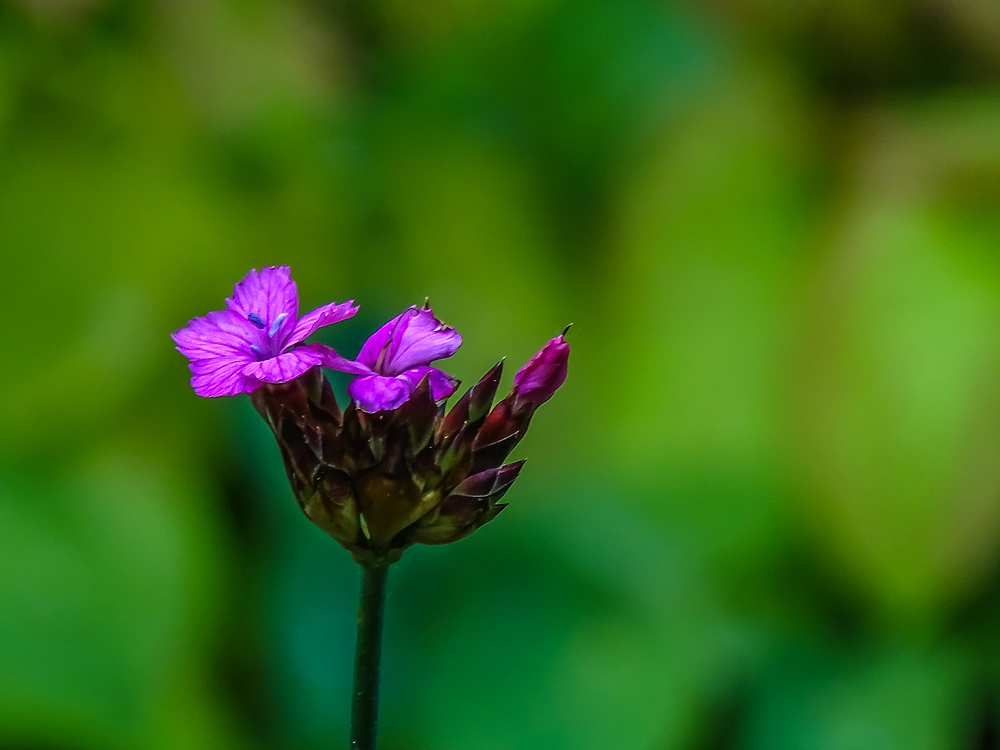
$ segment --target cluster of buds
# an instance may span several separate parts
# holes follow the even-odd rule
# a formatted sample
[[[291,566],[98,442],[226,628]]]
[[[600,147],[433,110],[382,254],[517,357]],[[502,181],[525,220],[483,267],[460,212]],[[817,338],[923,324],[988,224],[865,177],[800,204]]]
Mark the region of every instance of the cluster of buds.
[[[301,343],[315,328],[349,317],[358,309],[349,303],[328,305],[296,321],[297,294],[286,267],[255,270],[238,286],[225,311],[193,320],[174,336],[180,350],[190,359],[195,391],[207,396],[246,392],[275,435],[292,489],[305,515],[351,552],[357,562],[396,561],[412,543],[443,544],[459,540],[495,517],[506,505],[500,502],[519,474],[524,462],[504,463],[525,433],[536,409],[551,397],[566,378],[569,349],[564,332],[545,345],[516,375],[510,393],[494,405],[504,363],[497,364],[447,411],[444,405],[459,383],[429,363],[452,354],[462,342],[456,331],[441,324],[429,308],[411,308],[387,323],[367,341],[356,360],[346,360],[327,346]],[[342,411],[320,365],[357,375],[348,388],[351,401]]]
[[[564,377],[568,346],[561,335],[546,346],[525,370],[546,368],[546,377],[526,383],[524,377],[494,408],[493,401],[503,370],[500,362],[448,410],[434,398],[426,376],[406,401],[394,410],[367,413],[352,402],[341,412],[327,378],[316,368],[288,383],[266,385],[252,393],[253,404],[272,429],[281,451],[288,477],[303,512],[351,552],[359,563],[376,556],[394,561],[413,543],[442,544],[459,540],[493,518],[506,506],[500,501],[519,474],[524,461],[503,464],[526,431],[536,407],[549,397]]]

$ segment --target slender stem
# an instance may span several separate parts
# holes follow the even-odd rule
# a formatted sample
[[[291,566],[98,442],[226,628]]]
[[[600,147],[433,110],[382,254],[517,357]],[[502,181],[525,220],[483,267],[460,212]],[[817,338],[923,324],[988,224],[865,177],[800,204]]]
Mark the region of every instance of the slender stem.
[[[383,560],[376,560],[362,564],[360,599],[354,673],[354,683],[351,720],[351,750],[376,750],[376,740],[381,647],[386,585],[389,563]]]

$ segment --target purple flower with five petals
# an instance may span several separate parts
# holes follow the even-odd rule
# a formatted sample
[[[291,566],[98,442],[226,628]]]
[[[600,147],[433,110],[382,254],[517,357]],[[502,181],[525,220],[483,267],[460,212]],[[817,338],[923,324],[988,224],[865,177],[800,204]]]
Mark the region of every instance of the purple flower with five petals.
[[[430,362],[452,356],[462,343],[462,336],[452,328],[442,324],[428,307],[420,309],[412,306],[382,327],[366,341],[355,362],[334,354],[324,359],[324,364],[333,369],[359,376],[348,385],[348,393],[361,409],[370,413],[396,409],[408,400],[414,390],[424,378],[428,379],[432,397],[438,401],[449,397],[458,386],[458,381],[437,368],[430,366]]]
[[[187,326],[172,334],[178,350],[190,360],[191,384],[197,394],[206,398],[255,392],[263,383],[284,383],[298,378],[311,368],[324,363],[328,359],[341,360],[335,351],[322,344],[301,344],[317,329],[352,317],[359,310],[351,301],[324,305],[298,319],[298,290],[287,265],[253,270],[235,286],[233,296],[226,300],[227,309],[190,320]]]

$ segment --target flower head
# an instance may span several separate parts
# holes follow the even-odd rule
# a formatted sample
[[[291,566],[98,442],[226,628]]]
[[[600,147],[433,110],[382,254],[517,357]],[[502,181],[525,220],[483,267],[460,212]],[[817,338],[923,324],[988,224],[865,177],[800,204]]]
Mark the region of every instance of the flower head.
[[[197,394],[206,398],[255,392],[263,383],[283,383],[292,381],[337,353],[322,344],[301,344],[305,339],[319,328],[352,317],[359,309],[351,302],[326,304],[298,319],[298,290],[287,265],[253,270],[235,286],[233,296],[226,300],[226,308],[189,321],[188,325],[172,334],[178,350],[190,360],[191,384]]]
[[[433,399],[439,401],[452,395],[459,382],[436,367],[429,366],[432,361],[452,356],[462,344],[462,336],[452,328],[442,324],[428,306],[420,309],[413,306],[384,325],[366,341],[355,361],[347,360],[335,354],[324,359],[325,364],[333,369],[359,376],[348,385],[349,394],[362,410],[369,413],[394,410],[406,402],[422,380],[427,377]]]
[[[458,381],[430,364],[455,353],[463,339],[454,329],[441,324],[429,307],[408,309],[376,331],[363,346],[355,362],[320,344],[304,344],[305,339],[320,327],[349,318],[358,311],[353,302],[331,303],[298,318],[298,296],[287,266],[251,270],[226,301],[226,308],[195,319],[172,335],[178,350],[189,359],[194,391],[207,397],[247,393],[276,438],[293,492],[306,515],[350,551],[357,561],[396,561],[412,543],[441,544],[456,541],[493,519],[506,505],[500,502],[520,473],[524,461],[504,463],[525,434],[535,412],[566,380],[569,350],[564,333],[548,342],[516,375],[510,393],[493,405],[503,370],[500,362],[447,410],[442,402],[456,390]],[[357,375],[348,388],[352,402],[342,411],[319,365]]]

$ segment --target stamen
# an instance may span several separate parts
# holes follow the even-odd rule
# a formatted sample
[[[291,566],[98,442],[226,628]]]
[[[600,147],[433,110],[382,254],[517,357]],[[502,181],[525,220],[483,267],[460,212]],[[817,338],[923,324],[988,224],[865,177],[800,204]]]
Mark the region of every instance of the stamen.
[[[259,346],[255,345],[257,344],[252,344],[250,347],[252,351],[259,355],[262,355],[262,351]]]
[[[284,321],[288,317],[288,313],[281,313],[273,322],[268,332],[268,337],[273,337],[277,332],[280,327]]]
[[[256,328],[263,330],[266,326],[265,322],[255,313],[250,313],[247,317],[248,321],[252,323]]]

